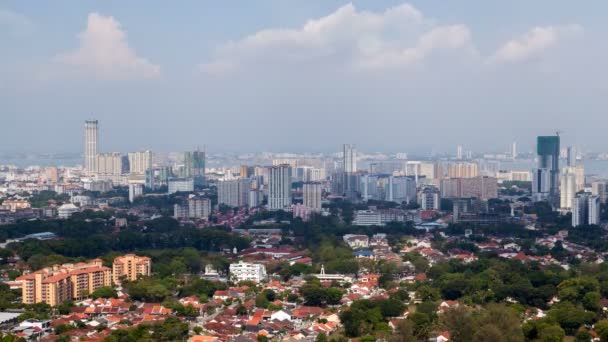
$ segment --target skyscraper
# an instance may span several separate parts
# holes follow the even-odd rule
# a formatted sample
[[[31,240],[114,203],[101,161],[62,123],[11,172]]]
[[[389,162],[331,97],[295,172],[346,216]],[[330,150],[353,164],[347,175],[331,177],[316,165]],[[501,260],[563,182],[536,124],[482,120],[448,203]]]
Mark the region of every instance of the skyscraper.
[[[270,167],[269,181],[268,206],[269,210],[281,210],[289,208],[292,204],[291,187],[291,168],[289,164],[283,164]]]
[[[463,159],[463,149],[462,145],[458,145],[457,147],[457,151],[456,158],[460,160]]]
[[[567,165],[568,167],[572,167],[576,166],[576,157],[577,151],[576,153],[576,148],[572,146],[569,146],[567,149]]]
[[[347,198],[353,200],[356,196],[356,191],[358,187],[356,183],[357,182],[357,178],[355,174],[357,170],[357,156],[356,149],[355,145],[351,144],[343,144],[343,176],[342,178],[343,192]]]
[[[145,175],[146,171],[152,168],[152,152],[148,150],[146,151],[138,152],[134,152],[128,153],[129,167],[129,173],[134,174]]]
[[[575,227],[581,225],[595,225],[599,224],[600,218],[600,200],[599,196],[593,195],[589,193],[581,193],[576,196],[572,212],[572,226]]]
[[[343,144],[343,169],[345,173],[353,173],[357,171],[357,163],[356,146],[353,144]]]
[[[538,169],[546,169],[549,173],[548,195],[548,199],[553,205],[557,205],[559,189],[558,190],[559,182],[559,165],[560,143],[560,139],[559,134],[555,136],[541,136],[537,137]],[[539,187],[544,188],[544,184],[540,184]],[[539,178],[539,180],[544,180],[544,178]]]
[[[198,151],[186,152],[184,154],[184,178],[193,178],[196,185],[204,185],[205,169],[205,152],[197,150]]]
[[[562,171],[560,178],[560,209],[563,211],[570,211],[574,204],[574,199],[576,195],[576,176],[574,167],[565,167]]]
[[[303,205],[308,208],[312,211],[316,212],[320,212],[322,207],[321,208],[322,188],[321,183],[315,182],[303,183]]]
[[[95,158],[98,152],[98,145],[99,141],[98,132],[98,120],[86,120],[84,130],[84,168],[87,173],[91,173],[95,171]]]
[[[513,141],[515,142],[512,143],[511,154],[512,159],[516,159],[517,157],[517,142]]]

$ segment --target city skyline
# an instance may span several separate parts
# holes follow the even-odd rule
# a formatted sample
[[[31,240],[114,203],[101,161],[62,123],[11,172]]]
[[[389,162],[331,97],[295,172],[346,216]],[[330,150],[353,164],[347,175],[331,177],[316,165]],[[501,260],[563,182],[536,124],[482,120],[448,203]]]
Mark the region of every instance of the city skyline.
[[[608,50],[598,42],[608,28],[600,13],[604,13],[608,4],[595,0],[582,7],[563,1],[516,1],[499,4],[447,4],[437,1],[386,1],[313,1],[305,3],[266,1],[250,4],[201,3],[189,2],[167,9],[158,2],[120,6],[113,2],[96,1],[77,4],[59,1],[51,5],[9,1],[0,6],[0,35],[5,43],[0,61],[0,97],[3,107],[5,133],[0,138],[1,149],[24,152],[76,152],[77,129],[91,116],[102,122],[105,151],[128,150],[182,151],[204,144],[212,151],[246,151],[255,140],[256,150],[332,151],[345,140],[370,151],[445,152],[461,144],[465,150],[504,150],[514,140],[521,151],[533,150],[536,135],[548,135],[559,129],[586,150],[604,151],[602,126],[608,123],[602,109],[606,107],[602,77],[608,69],[602,60]],[[23,131],[40,139],[18,139]]]

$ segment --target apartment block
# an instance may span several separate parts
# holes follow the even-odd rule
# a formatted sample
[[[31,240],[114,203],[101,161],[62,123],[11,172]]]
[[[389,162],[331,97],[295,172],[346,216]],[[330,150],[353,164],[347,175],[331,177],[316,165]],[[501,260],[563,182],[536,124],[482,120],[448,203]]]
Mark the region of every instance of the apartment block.
[[[112,279],[115,284],[119,284],[122,277],[130,281],[133,281],[137,279],[141,276],[149,276],[151,272],[151,259],[148,257],[143,257],[132,254],[126,254],[126,255],[115,258],[112,268]]]
[[[27,304],[44,303],[55,306],[69,300],[80,300],[101,287],[107,286],[111,286],[111,272],[110,268],[102,266],[102,259],[96,259],[88,263],[54,265],[17,278],[17,281],[22,281],[22,303]]]

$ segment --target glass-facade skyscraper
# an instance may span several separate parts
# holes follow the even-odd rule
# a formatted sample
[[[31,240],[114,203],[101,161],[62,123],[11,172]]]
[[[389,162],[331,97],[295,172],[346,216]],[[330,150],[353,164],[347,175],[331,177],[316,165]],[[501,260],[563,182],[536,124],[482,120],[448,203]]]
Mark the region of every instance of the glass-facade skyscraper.
[[[205,178],[205,151],[198,151],[186,152],[184,154],[184,178],[193,178],[196,185],[203,185]]]
[[[556,135],[554,136],[537,136],[537,143],[538,167],[539,170],[547,170],[549,174],[549,182],[548,186],[549,194],[549,199],[553,204],[559,199],[559,166],[560,144],[560,137]]]

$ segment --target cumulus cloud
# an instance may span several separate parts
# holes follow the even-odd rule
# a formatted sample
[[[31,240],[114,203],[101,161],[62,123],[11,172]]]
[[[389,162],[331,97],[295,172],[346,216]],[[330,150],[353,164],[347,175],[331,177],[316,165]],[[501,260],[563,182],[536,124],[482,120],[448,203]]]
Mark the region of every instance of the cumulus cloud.
[[[236,70],[249,64],[258,64],[295,63],[321,61],[330,62],[355,69],[368,68],[402,67],[422,62],[431,54],[444,50],[474,50],[469,29],[464,25],[454,25],[440,26],[425,18],[422,13],[411,5],[405,4],[390,8],[382,12],[358,11],[353,4],[346,4],[329,15],[316,19],[311,19],[298,29],[268,29],[257,32],[238,41],[228,43],[217,49],[215,59],[198,65],[198,70],[207,73],[218,74]]]
[[[91,13],[88,17],[86,30],[79,34],[80,46],[74,51],[58,55],[56,61],[72,68],[76,71],[90,73],[99,78],[106,79],[152,78],[160,76],[160,67],[141,57],[129,46],[126,34],[117,20],[110,16],[104,16],[97,13]]]
[[[499,63],[509,63],[525,61],[537,57],[547,50],[558,44],[561,40],[569,38],[579,34],[583,32],[583,28],[578,25],[569,25],[565,26],[554,26],[534,27],[520,37],[511,40],[506,43],[490,58],[490,62]]]

